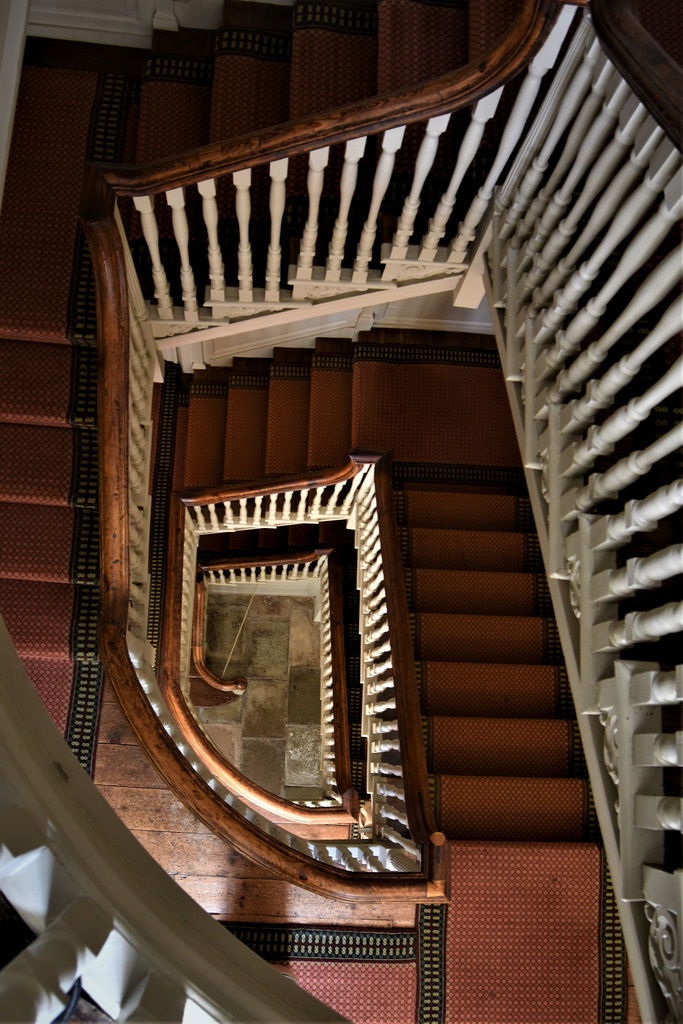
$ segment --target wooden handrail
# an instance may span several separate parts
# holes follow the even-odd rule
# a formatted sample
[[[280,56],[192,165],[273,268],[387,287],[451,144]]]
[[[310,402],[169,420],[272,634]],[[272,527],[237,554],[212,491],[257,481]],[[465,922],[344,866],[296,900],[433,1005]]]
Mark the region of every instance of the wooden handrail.
[[[205,179],[270,162],[314,149],[455,111],[467,107],[506,83],[525,67],[550,30],[561,5],[560,0],[522,0],[520,13],[507,35],[476,60],[459,69],[409,89],[403,89],[323,112],[304,121],[294,121],[223,142],[213,143],[178,156],[135,166],[94,164],[102,181],[85,200],[82,213],[85,220],[101,217],[102,190],[111,190],[118,195],[139,196],[192,184]]]
[[[188,506],[199,506],[226,503],[237,499],[261,497],[271,494],[330,486],[352,478],[359,472],[362,464],[373,459],[366,459],[359,453],[351,453],[349,461],[341,467],[319,469],[305,474],[278,475],[258,481],[247,481],[223,484],[208,488],[199,487],[182,489],[176,492],[181,501]]]
[[[355,794],[355,801],[358,802],[358,795],[353,786],[351,772],[350,745],[346,667],[343,612],[343,566],[337,557],[329,557],[328,562],[328,573],[331,641],[332,680],[335,774],[338,791],[344,800],[348,799],[346,794]]]
[[[204,657],[204,618],[206,598],[206,587],[203,579],[197,579],[195,586],[195,595],[192,634],[192,658],[198,674],[213,688],[222,692],[232,692],[235,698],[247,688],[247,680],[240,675],[231,680],[225,680],[215,675],[206,665]]]
[[[683,150],[683,71],[642,26],[637,16],[637,0],[592,0],[590,8],[596,33],[607,55],[656,121],[679,150]]]
[[[142,689],[127,650],[129,591],[128,511],[128,398],[129,316],[124,247],[114,217],[115,195],[142,195],[187,184],[310,149],[464,108],[505,83],[526,65],[549,32],[559,7],[555,0],[524,0],[520,15],[508,36],[475,63],[420,87],[351,105],[304,122],[293,123],[134,169],[94,163],[86,166],[80,214],[92,258],[97,302],[99,493],[101,548],[99,650],[106,674],[134,735],[171,790],[212,832],[233,844],[240,852],[289,880],[326,896],[348,900],[447,900],[447,850],[429,847],[429,869],[438,879],[433,884],[428,874],[357,875],[315,862],[266,835],[229,806],[192,769],[163,728]],[[210,493],[184,495],[187,505],[211,501]],[[169,533],[178,539],[177,527]]]
[[[180,685],[179,672],[181,657],[181,618],[185,508],[177,498],[172,497],[169,519],[169,542],[167,550],[166,576],[162,620],[162,633],[158,663],[158,683],[170,714],[187,743],[191,746],[197,756],[219,782],[241,799],[280,821],[322,824],[349,824],[356,820],[346,807],[304,807],[271,793],[240,772],[214,745],[199,724]]]
[[[375,468],[375,488],[390,641],[406,808],[410,834],[415,842],[441,846],[445,841],[445,835],[437,828],[429,793],[427,765],[422,729],[419,693],[416,674],[399,531],[397,522],[391,475],[391,460],[387,455]]]
[[[218,559],[209,561],[203,560],[199,563],[199,568],[202,572],[206,572],[244,568],[252,568],[264,566],[274,566],[304,564],[312,562],[332,552],[333,548],[320,547],[311,551],[294,553],[290,552],[279,553],[265,552],[249,555],[238,555],[231,558]]]

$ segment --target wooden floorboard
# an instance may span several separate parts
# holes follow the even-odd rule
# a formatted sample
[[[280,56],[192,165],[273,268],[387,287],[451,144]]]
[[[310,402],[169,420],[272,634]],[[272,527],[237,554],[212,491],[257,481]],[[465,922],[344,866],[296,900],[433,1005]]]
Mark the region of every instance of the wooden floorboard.
[[[109,687],[104,687],[94,774],[95,783],[127,827],[167,873],[210,914],[223,921],[246,922],[281,925],[296,924],[410,928],[414,926],[416,907],[412,904],[373,904],[358,905],[326,899],[289,884],[243,856],[235,849],[215,836],[185,808],[168,789],[141,749],[127,725]]]

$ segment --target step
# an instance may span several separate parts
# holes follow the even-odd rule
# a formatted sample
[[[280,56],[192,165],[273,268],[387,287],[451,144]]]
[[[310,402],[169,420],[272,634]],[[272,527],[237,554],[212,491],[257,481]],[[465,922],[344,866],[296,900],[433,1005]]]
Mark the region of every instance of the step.
[[[99,530],[97,512],[69,507],[4,503],[0,504],[0,577],[10,579],[43,580],[47,582],[96,585],[98,581]]]
[[[265,468],[266,476],[302,472],[307,468],[308,437],[310,402],[310,378],[313,349],[298,349],[274,348],[270,374]]]
[[[37,692],[58,729],[66,736],[72,695],[77,676],[78,666],[73,660],[23,656],[21,661]]]
[[[214,71],[210,111],[209,137],[211,142],[219,142],[289,120],[289,99],[291,44],[291,8],[276,4],[254,3],[249,0],[230,0],[224,7],[223,26],[216,32]],[[267,220],[270,178],[267,164],[252,169],[250,195],[253,226]],[[232,176],[228,175],[217,183],[219,207],[231,242],[237,243],[237,227],[234,221],[235,193]],[[237,246],[230,245],[226,254],[229,259]]]
[[[502,572],[543,572],[543,564],[536,534],[505,531],[454,530],[418,527],[412,528],[402,527],[400,533],[404,564],[416,569],[492,570]]]
[[[2,399],[0,422],[53,426],[95,427],[96,423],[96,402],[97,358],[95,350],[87,347],[46,344],[0,339],[0,392]]]
[[[265,466],[270,360],[234,358],[229,382],[225,434],[223,477],[225,481],[259,480],[265,476]]]
[[[575,740],[573,723],[559,719],[522,718],[452,717],[434,716],[422,720],[427,739],[428,771],[432,774],[486,776],[561,777],[576,775],[573,754]]]
[[[553,665],[468,662],[422,661],[416,667],[420,687],[423,713],[428,715],[479,716],[483,715],[513,718],[572,716],[573,710],[566,673],[563,667]]]
[[[310,404],[307,461],[308,469],[342,465],[347,461],[351,445],[351,412],[353,372],[352,367],[353,343],[345,339],[325,339],[317,339],[311,369]]]
[[[352,446],[362,448],[392,450],[395,463],[467,467],[484,482],[505,478],[511,469],[522,467],[498,355],[489,349],[358,342],[354,350]],[[485,415],[482,405],[482,395],[487,395]]]
[[[64,429],[60,427],[0,423],[0,500],[15,503],[40,504],[69,506],[74,505],[90,508],[96,508],[98,492],[97,467],[97,437],[95,431],[87,429]]]
[[[411,616],[415,637],[416,660],[435,661],[473,661],[477,659],[492,663],[535,664],[562,664],[562,655],[554,619],[530,616],[432,613],[419,613]]]
[[[517,572],[498,572],[450,569],[406,569],[405,575],[409,610],[416,612],[462,613],[488,615],[543,616],[552,615],[552,607],[549,596],[546,577],[529,573]]]
[[[498,493],[472,493],[459,490],[407,484],[395,491],[396,504],[399,524],[405,527],[445,530],[520,532],[533,532],[534,527],[529,498]]]
[[[97,633],[99,602],[99,588],[65,584],[0,578],[0,612],[20,657],[64,661],[68,660],[93,661],[97,659]]]
[[[443,774],[430,777],[434,787],[437,824],[449,839],[460,840],[559,842],[577,842],[590,836],[594,821],[587,815],[588,797],[588,784],[580,778],[531,778]]]
[[[226,422],[228,402],[228,385],[230,370],[195,371],[195,377],[190,385],[184,467],[184,487],[218,485],[223,479]]]
[[[0,337],[68,345],[73,327],[71,320],[72,279],[84,161],[89,152],[91,120],[100,82],[99,68],[88,71],[47,67],[25,66],[22,71],[2,205],[2,246],[0,250]]]

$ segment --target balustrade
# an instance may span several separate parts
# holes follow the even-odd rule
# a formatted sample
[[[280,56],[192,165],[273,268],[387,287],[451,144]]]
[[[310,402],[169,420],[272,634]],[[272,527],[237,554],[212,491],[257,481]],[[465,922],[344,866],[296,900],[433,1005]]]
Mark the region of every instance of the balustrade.
[[[556,76],[563,82],[563,98],[549,93],[495,202],[487,295],[498,310],[495,326],[576,707],[631,959],[642,966],[637,985],[645,1020],[664,1019],[664,1001],[677,1021],[683,1019],[680,991],[680,948],[661,944],[679,910],[672,896],[666,906],[646,896],[648,878],[674,879],[663,870],[666,832],[681,831],[681,801],[676,789],[668,789],[667,770],[681,767],[683,736],[664,724],[663,709],[682,703],[683,666],[665,667],[681,658],[683,553],[680,534],[683,483],[677,462],[683,443],[680,403],[683,392],[683,358],[676,343],[683,328],[683,249],[668,239],[683,216],[682,154],[611,61],[585,21]],[[650,949],[655,975],[647,974],[648,950],[643,941],[646,915],[651,924]],[[652,652],[653,662],[628,661],[646,643]],[[658,604],[645,594],[657,587],[664,591]],[[641,541],[647,532],[654,536],[644,550]]]

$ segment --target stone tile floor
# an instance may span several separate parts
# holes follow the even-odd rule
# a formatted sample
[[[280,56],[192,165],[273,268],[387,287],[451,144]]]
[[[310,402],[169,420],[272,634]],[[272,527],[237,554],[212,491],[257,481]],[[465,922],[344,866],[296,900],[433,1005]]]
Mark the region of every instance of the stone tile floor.
[[[225,678],[243,675],[249,682],[242,698],[222,707],[200,710],[199,714],[215,744],[244,774],[271,792],[293,799],[315,798],[321,795],[322,777],[320,769],[320,626],[313,620],[314,598],[255,595],[236,643],[235,639],[249,603],[249,595],[218,594],[211,591],[207,602],[206,659],[208,667],[219,676],[223,676],[227,659],[234,644]]]

